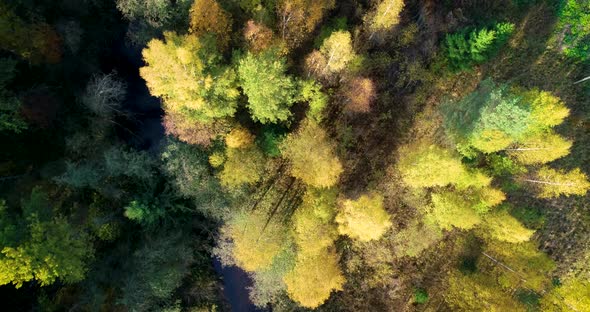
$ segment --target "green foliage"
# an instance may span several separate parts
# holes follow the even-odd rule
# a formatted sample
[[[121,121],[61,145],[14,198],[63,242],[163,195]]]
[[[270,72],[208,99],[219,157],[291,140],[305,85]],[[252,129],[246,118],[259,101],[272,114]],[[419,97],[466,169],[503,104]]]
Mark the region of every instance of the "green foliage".
[[[219,174],[219,178],[223,186],[230,188],[236,188],[244,184],[248,184],[252,185],[260,180],[264,172],[266,159],[261,151],[255,146],[252,146],[244,148],[228,148],[226,151],[226,160],[220,173]]]
[[[414,291],[414,302],[418,304],[423,304],[427,302],[429,297],[427,292],[425,289],[419,288],[415,288]]]
[[[590,2],[585,0],[563,0],[558,13],[559,20],[556,29],[556,36],[563,38],[560,47],[565,55],[574,59],[582,61],[587,60],[590,53]]]
[[[299,99],[308,103],[309,107],[307,114],[308,118],[318,123],[324,119],[324,110],[328,104],[329,97],[321,91],[321,85],[312,80],[306,80],[301,82]]]
[[[248,106],[253,120],[263,123],[276,123],[282,121],[287,121],[291,114],[289,109],[296,99],[297,86],[295,80],[286,74],[286,62],[284,58],[279,56],[276,50],[268,50],[258,54],[249,53],[238,61],[238,72],[241,86],[248,98]]]
[[[157,39],[152,39],[142,53],[145,62],[147,66],[140,68],[140,75],[145,80],[149,90],[153,96],[161,97],[164,101],[166,111],[180,115],[184,119],[192,122],[211,123],[216,119],[234,115],[236,110],[239,93],[235,84],[236,76],[232,69],[220,64],[221,56],[217,50],[214,39],[210,36],[198,37],[191,35],[178,35],[172,32],[164,32],[164,41]]]
[[[462,193],[461,192],[443,191],[432,194],[432,209],[427,218],[432,220],[442,228],[448,230],[454,227],[465,230],[471,229],[483,221],[481,215],[504,199],[503,193],[491,189],[489,195],[487,189],[475,190],[472,189]]]
[[[177,191],[179,196],[184,198],[193,199],[196,209],[207,216],[219,219],[226,214],[228,208],[220,185],[218,181],[209,169],[207,154],[199,148],[176,140],[170,139],[165,146],[161,155],[164,171]]]
[[[309,188],[305,193],[302,204],[296,211],[293,217],[294,238],[298,248],[298,252],[310,255],[318,253],[323,249],[332,246],[337,237],[338,233],[334,219],[336,212],[336,201],[337,193],[335,189],[321,189]]]
[[[16,133],[21,132],[27,128],[27,125],[20,115],[20,102],[10,90],[7,89],[10,82],[14,77],[16,73],[16,61],[8,58],[0,58],[0,131],[10,131]]]
[[[510,158],[497,154],[487,154],[485,157],[487,164],[488,171],[493,175],[496,176],[504,177],[516,175],[526,172],[526,168],[522,165],[518,163]]]
[[[541,299],[541,306],[543,311],[587,311],[590,307],[590,283],[586,280],[578,278],[569,278],[558,286],[554,288]]]
[[[480,29],[466,30],[456,33],[447,35],[445,39],[445,46],[448,60],[452,68],[457,71],[468,70],[474,66],[482,63],[493,57],[501,46],[506,42],[514,30],[514,24],[506,23],[497,23],[491,29],[485,28]]]
[[[152,309],[170,297],[175,290],[181,285],[183,279],[189,272],[189,267],[194,260],[193,252],[190,246],[191,239],[187,239],[180,233],[163,233],[165,234],[145,241],[140,248],[133,253],[124,283],[121,302],[134,311],[144,311]]]
[[[280,149],[279,147],[282,141],[285,137],[284,130],[272,125],[268,125],[263,127],[261,135],[258,136],[257,139],[258,144],[262,150],[267,156],[274,157],[280,156]]]
[[[325,39],[329,37],[333,33],[337,31],[342,31],[347,30],[348,26],[347,24],[348,22],[346,17],[338,17],[332,19],[322,26],[318,35],[314,40],[314,46],[317,50],[321,47]]]
[[[142,201],[132,200],[125,208],[124,215],[131,220],[143,225],[150,226],[155,224],[160,218],[164,216],[165,210],[161,206],[148,203],[140,202]]]
[[[6,209],[2,205],[0,220],[2,224],[6,226],[3,230],[2,242],[7,244],[2,246],[0,258],[0,285],[12,284],[19,288],[26,282],[34,280],[44,286],[52,284],[58,279],[67,284],[75,283],[84,279],[88,263],[93,254],[92,244],[88,235],[75,229],[65,218],[51,215],[51,209],[47,212],[49,203],[46,195],[41,190],[36,188],[29,199],[23,201],[23,215],[11,220],[6,215]],[[17,227],[24,224],[25,228],[21,229],[18,241],[14,240]]]
[[[442,186],[453,184],[462,189],[472,186],[477,187],[483,187],[490,184],[491,179],[479,172],[468,169],[464,164],[462,164],[460,158],[449,151],[435,145],[428,146],[420,145],[409,145],[402,149],[401,153],[401,158],[398,163],[398,170],[401,172],[403,181],[408,185],[415,188],[420,188]]]
[[[417,257],[425,250],[430,247],[443,238],[441,230],[437,226],[428,224],[420,224],[418,221],[413,222],[405,228],[395,232],[392,242],[395,246],[395,255],[398,257]]]

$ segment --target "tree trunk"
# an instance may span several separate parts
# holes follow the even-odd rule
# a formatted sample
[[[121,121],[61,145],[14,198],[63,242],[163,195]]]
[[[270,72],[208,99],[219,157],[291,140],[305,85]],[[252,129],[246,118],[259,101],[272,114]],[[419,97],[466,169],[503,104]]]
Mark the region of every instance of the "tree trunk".
[[[524,181],[530,182],[533,183],[550,185],[565,186],[572,186],[576,184],[571,183],[561,183],[544,181],[528,179],[524,179]]]

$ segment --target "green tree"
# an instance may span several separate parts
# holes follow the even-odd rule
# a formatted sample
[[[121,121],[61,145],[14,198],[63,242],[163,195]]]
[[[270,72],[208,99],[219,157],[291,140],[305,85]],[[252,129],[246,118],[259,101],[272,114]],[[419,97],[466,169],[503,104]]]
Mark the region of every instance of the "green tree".
[[[2,206],[0,219],[5,226],[2,241],[7,244],[2,246],[0,258],[0,285],[13,284],[19,289],[25,282],[34,280],[45,286],[52,284],[58,279],[67,284],[75,283],[84,279],[87,269],[88,261],[93,257],[93,251],[89,236],[72,226],[65,218],[53,215],[47,196],[40,189],[36,188],[32,191],[30,198],[22,202],[23,215],[11,220],[16,223],[9,222],[10,218],[6,216],[7,210]],[[14,236],[20,230],[19,240],[12,240],[18,236]],[[18,229],[25,224],[25,228]]]
[[[356,200],[352,200],[348,199],[341,202],[338,214],[335,219],[338,224],[338,229],[339,233],[364,242],[381,238],[392,225],[389,215],[383,206],[383,196],[376,193],[370,193],[367,195],[362,195]]]
[[[124,215],[131,220],[143,225],[150,226],[155,224],[159,219],[165,215],[165,210],[162,206],[152,203],[146,203],[142,201],[133,200],[124,208],[125,210]]]
[[[214,41],[210,36],[198,37],[191,35],[182,36],[172,32],[165,32],[163,41],[156,39],[151,40],[142,53],[147,66],[140,68],[140,75],[146,82],[151,94],[163,98],[165,111],[175,113],[194,123],[211,123],[217,118],[232,116],[236,110],[239,93],[235,85],[235,73],[229,68],[220,64],[221,56],[217,51]]]
[[[299,178],[307,184],[316,187],[330,187],[336,184],[340,175],[343,170],[342,165],[334,152],[335,147],[324,130],[314,122],[309,120],[305,120],[297,131],[289,135],[282,143],[280,147],[283,156],[290,160],[291,164],[291,172],[293,176]]]
[[[248,97],[248,107],[253,119],[262,123],[275,123],[281,121],[286,121],[291,115],[289,109],[296,100],[297,90],[297,86],[295,80],[286,73],[286,68],[285,59],[279,56],[275,50],[268,50],[257,55],[249,53],[238,61],[238,72],[241,86]]]
[[[21,104],[17,97],[9,89],[9,84],[16,74],[16,61],[8,58],[0,58],[0,131],[10,131],[18,133],[27,128],[27,125],[20,115],[20,110]]]
[[[310,119],[318,123],[319,123],[324,119],[325,109],[328,104],[329,98],[321,89],[321,85],[312,80],[306,80],[301,82],[299,99],[308,103],[309,107],[306,116]]]
[[[194,261],[193,251],[191,247],[191,240],[181,232],[164,232],[155,237],[151,237],[143,241],[139,248],[132,253],[131,258],[125,271],[126,275],[123,282],[121,302],[133,311],[150,311],[160,303],[171,297],[173,293],[181,284],[186,275],[190,273],[190,266]]]
[[[179,197],[185,198],[193,200],[197,210],[210,217],[217,219],[221,219],[230,212],[218,180],[210,171],[207,154],[199,148],[169,138],[162,152],[161,157],[163,164],[163,171],[178,193]]]
[[[471,146],[485,153],[489,153],[501,150],[507,147],[515,141],[523,138],[529,129],[531,122],[531,107],[522,101],[521,97],[514,94],[504,85],[498,86],[490,80],[485,80],[480,85],[477,90],[457,102],[443,105],[443,112],[445,117],[444,125],[447,132],[459,146]]]
[[[482,215],[504,200],[505,196],[501,191],[490,188],[485,188],[475,189],[471,188],[460,192],[452,191],[441,191],[432,194],[432,209],[429,214],[428,217],[442,228],[448,230],[454,227],[465,230],[471,229],[482,222]]]
[[[551,198],[558,197],[561,195],[585,195],[590,187],[587,177],[579,168],[566,172],[562,170],[555,170],[548,167],[543,167],[538,170],[532,178],[526,178],[522,180],[533,185],[538,189],[540,199],[541,198]]]
[[[564,0],[561,5],[558,13],[559,19],[556,29],[557,36],[562,38],[561,46],[563,53],[569,57],[582,61],[587,60],[590,52],[590,2],[584,0],[580,1],[572,0]]]
[[[452,68],[457,71],[470,69],[473,66],[484,62],[491,58],[508,39],[514,30],[514,25],[509,23],[497,23],[493,28],[489,29],[486,28],[461,31],[457,33],[447,35],[445,39],[445,46],[448,60]]]
[[[316,308],[326,301],[333,290],[341,290],[345,280],[339,267],[337,254],[331,249],[323,249],[321,252],[314,255],[299,254],[294,269],[285,276],[284,280],[287,286],[287,292],[290,298],[307,308]]]

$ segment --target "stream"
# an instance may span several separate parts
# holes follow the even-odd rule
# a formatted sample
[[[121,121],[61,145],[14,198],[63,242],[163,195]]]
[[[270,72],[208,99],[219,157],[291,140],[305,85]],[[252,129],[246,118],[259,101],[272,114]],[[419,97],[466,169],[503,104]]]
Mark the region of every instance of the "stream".
[[[118,135],[132,146],[141,150],[146,150],[156,156],[160,151],[160,146],[165,134],[161,121],[163,113],[160,100],[150,95],[144,80],[139,75],[139,68],[144,65],[141,55],[141,48],[128,46],[123,39],[114,43],[112,53],[102,66],[105,73],[115,70],[119,78],[123,79],[127,85],[127,94],[123,104],[123,109],[128,112],[128,116],[122,116],[117,121],[121,126],[118,130]],[[247,273],[238,267],[223,267],[217,258],[213,258],[212,263],[216,272],[221,277],[223,285],[223,292],[225,299],[230,305],[233,312],[248,312],[263,311],[255,307],[250,300],[248,294],[248,288],[252,282]]]

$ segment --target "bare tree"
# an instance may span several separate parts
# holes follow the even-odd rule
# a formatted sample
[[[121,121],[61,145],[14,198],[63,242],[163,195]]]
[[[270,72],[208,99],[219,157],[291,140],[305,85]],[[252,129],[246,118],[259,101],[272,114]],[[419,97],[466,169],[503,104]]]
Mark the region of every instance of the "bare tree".
[[[81,99],[82,103],[95,114],[104,118],[111,119],[115,114],[120,113],[121,104],[125,97],[126,93],[126,84],[116,76],[116,72],[110,72],[112,73],[95,75],[91,78]]]

